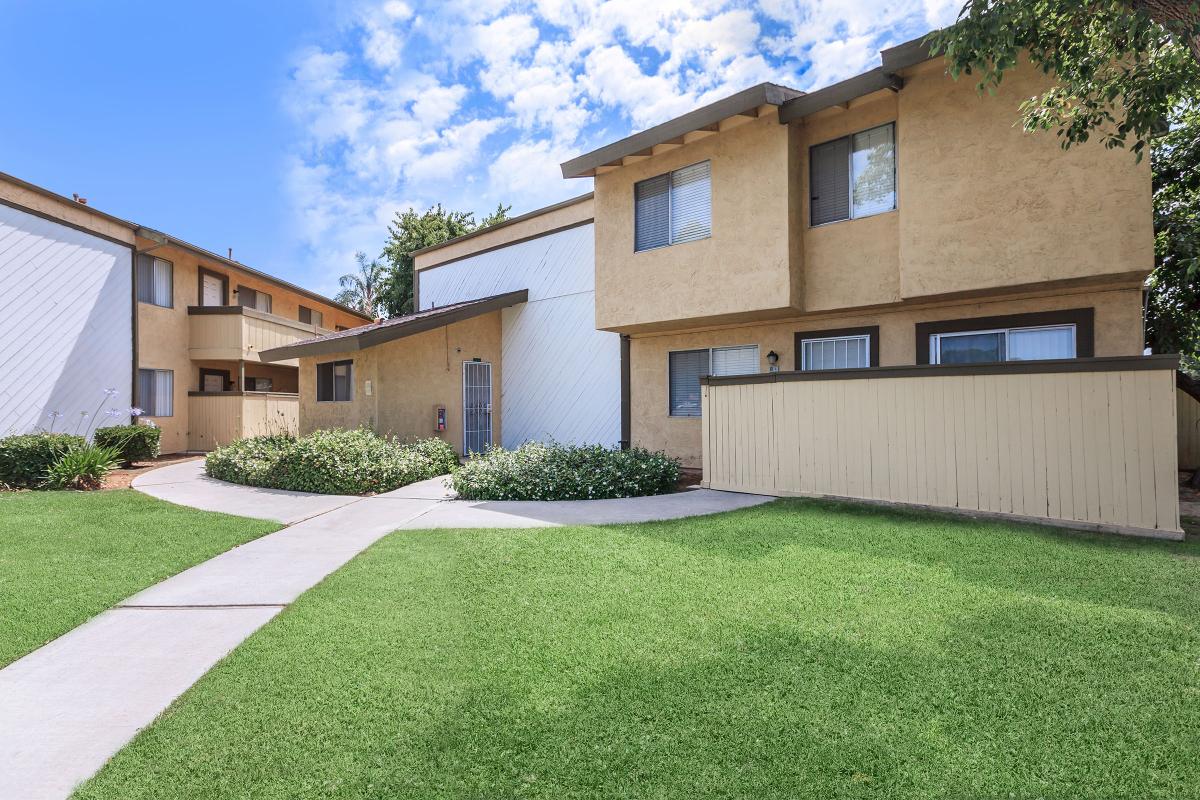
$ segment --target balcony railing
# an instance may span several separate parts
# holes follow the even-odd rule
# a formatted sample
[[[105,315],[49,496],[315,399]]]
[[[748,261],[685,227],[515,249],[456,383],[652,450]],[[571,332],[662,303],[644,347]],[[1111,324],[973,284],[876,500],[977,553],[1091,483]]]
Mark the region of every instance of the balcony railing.
[[[235,360],[260,361],[259,352],[330,333],[328,329],[240,306],[192,306],[188,308],[190,326],[189,355],[192,360]],[[297,359],[277,363],[298,367]]]
[[[297,394],[269,392],[189,392],[188,405],[188,450],[211,451],[217,447],[242,438],[280,433],[296,433],[298,429],[299,399]]]

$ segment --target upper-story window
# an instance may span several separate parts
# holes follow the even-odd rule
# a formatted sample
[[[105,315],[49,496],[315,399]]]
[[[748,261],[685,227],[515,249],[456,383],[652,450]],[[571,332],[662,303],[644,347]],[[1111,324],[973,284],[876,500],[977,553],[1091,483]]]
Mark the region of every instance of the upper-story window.
[[[303,323],[311,324],[317,327],[323,327],[323,315],[321,311],[315,310],[303,305],[299,305],[298,310],[298,320]]]
[[[711,162],[705,161],[635,183],[635,252],[711,237]]]
[[[173,264],[169,261],[146,254],[139,254],[137,258],[137,295],[138,301],[169,308],[173,307]]]
[[[272,311],[272,298],[270,294],[247,287],[239,284],[236,291],[238,305],[244,307],[251,308],[268,313]]]
[[[810,147],[810,193],[811,225],[818,225],[882,213],[896,208],[896,155],[894,122]]]

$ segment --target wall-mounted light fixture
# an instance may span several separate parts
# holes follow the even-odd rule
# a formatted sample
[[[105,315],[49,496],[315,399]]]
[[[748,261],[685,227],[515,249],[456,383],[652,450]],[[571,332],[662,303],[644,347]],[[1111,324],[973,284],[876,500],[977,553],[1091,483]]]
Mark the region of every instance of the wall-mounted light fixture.
[[[769,367],[769,372],[775,372],[779,371],[778,363],[779,359],[779,355],[773,350],[771,350],[766,357]]]

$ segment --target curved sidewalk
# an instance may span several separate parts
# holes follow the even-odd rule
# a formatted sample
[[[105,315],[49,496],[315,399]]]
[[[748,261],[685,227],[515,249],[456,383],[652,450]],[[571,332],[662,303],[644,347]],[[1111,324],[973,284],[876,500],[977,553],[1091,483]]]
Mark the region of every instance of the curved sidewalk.
[[[0,797],[33,800],[66,798],[216,663],[303,593],[377,540],[395,530],[458,527],[540,527],[560,525],[641,522],[728,511],[767,502],[769,497],[700,490],[662,496],[616,500],[549,502],[469,502],[452,499],[438,478],[373,497],[331,496],[244,487],[206,478],[200,460],[170,465],[138,477],[132,486],[148,495],[195,508],[279,521],[287,527],[228,551],[146,589],[0,671]]]

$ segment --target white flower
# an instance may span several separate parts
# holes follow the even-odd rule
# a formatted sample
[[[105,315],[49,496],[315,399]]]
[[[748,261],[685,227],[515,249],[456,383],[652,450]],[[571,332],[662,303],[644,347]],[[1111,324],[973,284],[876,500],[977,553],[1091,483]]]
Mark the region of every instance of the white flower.
[[[140,416],[144,414],[144,411],[140,408],[135,406],[129,408],[127,413],[132,417],[136,417]]]
[[[118,389],[114,388],[106,388],[105,393],[106,397],[110,398],[114,397],[119,393]]]

